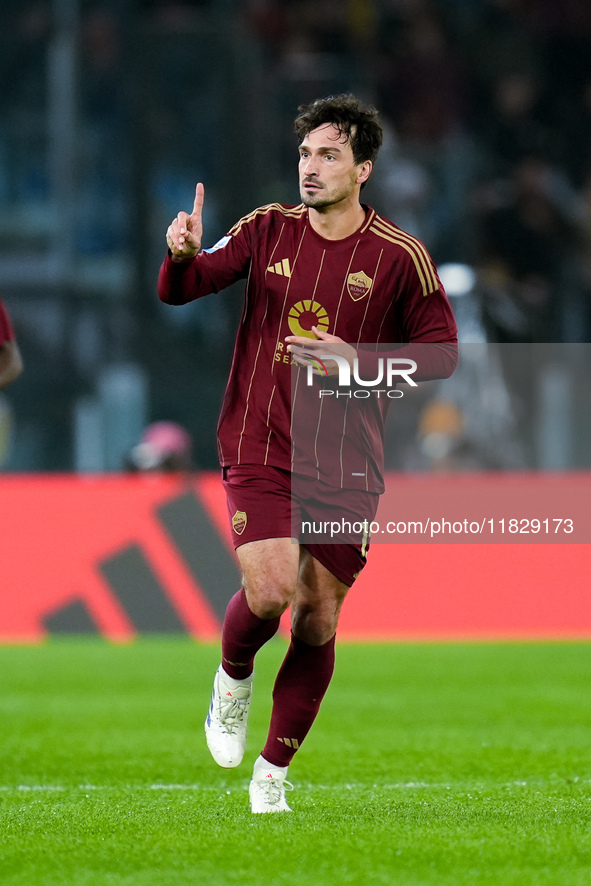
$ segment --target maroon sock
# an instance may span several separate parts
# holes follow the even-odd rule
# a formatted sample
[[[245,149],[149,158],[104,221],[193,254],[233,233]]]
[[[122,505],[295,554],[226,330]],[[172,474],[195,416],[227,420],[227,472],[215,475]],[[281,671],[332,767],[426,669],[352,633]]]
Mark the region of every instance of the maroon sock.
[[[223,667],[227,674],[237,680],[245,679],[252,673],[254,665],[254,658],[259,649],[277,632],[280,622],[279,617],[268,620],[259,618],[249,609],[244,589],[240,589],[230,601],[227,608],[222,629],[222,661]]]
[[[335,655],[335,637],[322,646],[311,646],[296,638],[292,632],[290,645],[276,680],[273,692],[273,707],[269,732],[262,756],[273,765],[283,767],[288,765],[313,724],[333,674]]]

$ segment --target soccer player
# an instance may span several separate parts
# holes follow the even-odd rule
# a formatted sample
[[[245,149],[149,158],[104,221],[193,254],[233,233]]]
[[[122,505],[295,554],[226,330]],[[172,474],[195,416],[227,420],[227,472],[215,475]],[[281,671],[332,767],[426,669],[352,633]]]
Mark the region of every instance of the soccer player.
[[[222,656],[205,725],[208,748],[218,765],[229,768],[239,765],[244,755],[255,654],[277,632],[282,613],[291,605],[291,641],[274,686],[272,715],[266,744],[255,763],[249,793],[253,813],[290,811],[285,798],[287,768],[311,727],[333,674],[336,625],[344,598],[366,561],[367,537],[342,544],[299,544],[293,536],[291,515],[293,464],[291,364],[305,362],[306,349],[330,346],[351,363],[362,343],[429,343],[420,377],[448,377],[457,361],[456,325],[434,266],[423,244],[360,202],[360,192],[371,173],[383,135],[377,112],[349,94],[320,99],[300,108],[295,127],[299,142],[299,184],[302,203],[295,206],[272,204],[258,208],[242,219],[212,248],[201,250],[204,186],[198,183],[192,213],[179,212],[167,230],[168,253],[159,272],[159,297],[165,302],[178,305],[220,290],[241,278],[247,279],[243,313],[238,330],[233,363],[218,425],[218,446],[232,534],[243,575],[243,587],[229,602],[222,630]],[[342,435],[340,456],[296,464],[301,509],[328,505],[346,490],[348,513],[372,520],[382,486],[380,454],[362,460],[355,443]],[[335,424],[329,408],[318,419],[318,437],[325,418]],[[337,374],[334,360],[329,373]]]
[[[0,301],[0,389],[2,389],[16,379],[21,373],[23,369],[23,361],[15,337],[8,314],[1,300]]]

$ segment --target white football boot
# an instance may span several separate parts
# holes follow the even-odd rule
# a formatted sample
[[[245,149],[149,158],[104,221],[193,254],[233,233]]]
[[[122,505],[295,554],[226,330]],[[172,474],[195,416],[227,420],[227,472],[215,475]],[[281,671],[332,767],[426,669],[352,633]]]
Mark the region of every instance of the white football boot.
[[[238,681],[228,676],[220,665],[215,677],[210,707],[205,722],[206,741],[210,752],[216,763],[223,768],[234,768],[240,764],[245,752],[247,732],[247,721],[252,689],[252,675],[246,680]]]
[[[292,791],[294,786],[286,780],[288,767],[274,767],[260,756],[254,763],[253,776],[249,787],[249,791],[252,813],[288,812],[292,811],[285,799],[285,790]]]

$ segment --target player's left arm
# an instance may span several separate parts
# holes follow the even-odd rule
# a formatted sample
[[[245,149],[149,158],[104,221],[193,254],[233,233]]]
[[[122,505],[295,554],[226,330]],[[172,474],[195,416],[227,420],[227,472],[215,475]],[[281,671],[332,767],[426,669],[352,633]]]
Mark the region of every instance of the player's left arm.
[[[457,326],[449,301],[434,266],[431,264],[431,274],[419,276],[416,265],[407,254],[406,265],[397,287],[399,294],[394,306],[396,311],[398,334],[403,343],[387,353],[380,348],[379,353],[362,349],[358,353],[359,367],[363,377],[370,377],[378,357],[412,360],[418,365],[412,376],[415,382],[448,378],[453,374],[458,362]]]
[[[294,360],[299,366],[307,366],[316,361],[321,364],[321,369],[317,368],[313,369],[314,374],[325,374],[329,376],[336,376],[340,373],[337,360],[326,359],[326,354],[345,359],[352,370],[357,352],[355,348],[339,337],[325,332],[313,326],[312,330],[317,338],[313,339],[301,336],[287,336],[285,340],[288,344],[287,350],[291,353]]]
[[[453,374],[458,362],[457,326],[446,294],[433,265],[433,288],[429,292],[425,285],[425,279],[420,278],[413,262],[409,261],[399,289],[403,294],[398,307],[398,333],[406,344],[398,345],[392,351],[381,348],[377,351],[354,347],[339,337],[312,327],[316,339],[299,336],[287,336],[286,341],[295,362],[304,367],[315,361],[323,363],[313,374],[335,376],[339,374],[338,361],[326,359],[327,353],[346,360],[351,370],[357,356],[360,375],[365,378],[374,377],[378,359],[391,357],[397,360],[410,360],[417,364],[412,379],[419,381],[447,378]]]
[[[451,337],[449,341],[415,342],[398,347],[394,350],[372,350],[356,349],[337,336],[331,335],[313,327],[317,340],[296,336],[286,337],[288,348],[297,364],[304,367],[313,364],[313,374],[334,377],[339,376],[339,362],[335,359],[330,359],[329,355],[346,360],[350,369],[354,369],[354,361],[357,357],[360,377],[371,378],[376,375],[378,359],[393,358],[397,361],[403,361],[400,365],[401,372],[408,369],[414,381],[424,381],[451,377],[456,367],[458,360],[457,340]]]

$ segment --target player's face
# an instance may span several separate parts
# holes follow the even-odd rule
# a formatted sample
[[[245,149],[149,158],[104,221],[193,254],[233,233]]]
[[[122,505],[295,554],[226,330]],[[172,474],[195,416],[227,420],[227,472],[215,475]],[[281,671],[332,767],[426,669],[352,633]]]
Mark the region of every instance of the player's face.
[[[339,203],[353,197],[358,200],[358,190],[361,182],[367,178],[371,169],[371,164],[359,164],[354,163],[353,153],[348,140],[333,124],[326,124],[310,132],[305,138],[299,149],[299,182],[301,199],[306,206],[319,209]]]

